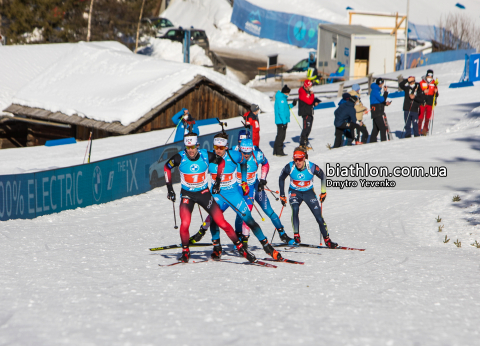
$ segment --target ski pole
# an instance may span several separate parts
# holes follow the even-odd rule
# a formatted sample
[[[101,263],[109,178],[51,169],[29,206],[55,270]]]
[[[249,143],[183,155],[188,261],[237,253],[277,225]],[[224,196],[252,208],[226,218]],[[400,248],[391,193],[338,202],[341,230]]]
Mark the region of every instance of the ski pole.
[[[182,121],[183,119],[183,115],[179,120],[179,121],[170,135],[164,145],[166,145],[173,134],[177,129],[179,125]]]
[[[218,194],[232,207],[235,211],[243,216],[247,215],[246,214],[239,211],[241,210],[238,209],[227,199],[219,192]]]
[[[277,194],[280,192],[278,191],[271,190],[267,188],[264,190],[269,191],[273,193]]]
[[[264,190],[266,190],[270,192],[271,192],[272,195],[275,199],[277,202],[279,199],[279,198],[275,196],[275,195],[272,190],[268,189],[268,187],[267,185],[267,189]]]
[[[434,134],[433,133],[433,128],[434,112],[435,104],[436,94],[435,94],[433,99],[432,110],[431,118],[430,123],[431,121],[430,131],[430,135]]]
[[[92,135],[92,131],[90,131],[90,135],[88,140],[87,143],[86,151],[84,156],[83,165],[85,162],[86,155],[90,144],[90,142]]]
[[[202,213],[200,207],[199,203],[198,205],[197,203],[199,211],[201,218],[203,227],[204,225],[205,227],[205,224]]]
[[[255,208],[261,218],[262,221],[265,221],[265,219],[261,214],[255,204],[255,202],[253,198],[251,197],[248,198],[252,201],[252,204],[254,208]]]
[[[173,209],[174,219],[174,225],[175,223],[174,229],[178,229],[177,222],[176,224],[176,219],[175,206],[173,200],[172,202]]]
[[[276,227],[273,234],[273,235],[271,239],[271,242],[269,243],[272,243],[277,230]],[[279,219],[280,219],[283,212],[284,207],[283,205],[281,211],[279,215]]]

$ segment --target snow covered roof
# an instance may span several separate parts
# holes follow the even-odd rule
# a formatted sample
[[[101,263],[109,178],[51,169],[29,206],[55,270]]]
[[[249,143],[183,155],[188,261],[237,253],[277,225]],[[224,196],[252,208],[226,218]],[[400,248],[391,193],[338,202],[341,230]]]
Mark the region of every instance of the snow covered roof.
[[[214,83],[228,93],[248,104],[257,103],[263,111],[268,112],[273,110],[270,100],[266,95],[232,80],[223,75],[202,67],[152,58],[124,51],[101,48],[81,42],[19,90],[13,98],[13,105],[6,110],[11,112],[17,105],[34,109],[34,116],[41,118],[47,117],[51,120],[64,121],[66,117],[73,116],[103,122],[102,129],[119,133],[129,133],[131,128],[135,126],[144,116],[149,115],[163,103],[178,94],[180,90],[202,80]],[[122,130],[113,130],[114,126],[122,126]]]
[[[350,36],[353,34],[366,35],[388,35],[388,34],[360,25],[352,25],[332,24],[320,24],[319,27],[328,31],[335,32],[343,35]]]
[[[46,44],[2,46],[0,49],[0,112],[11,104],[14,96],[19,90],[44,71],[65,54],[74,49],[79,44],[75,43],[61,43],[59,44]],[[100,42],[82,43],[90,46],[128,52],[129,48],[115,41]]]

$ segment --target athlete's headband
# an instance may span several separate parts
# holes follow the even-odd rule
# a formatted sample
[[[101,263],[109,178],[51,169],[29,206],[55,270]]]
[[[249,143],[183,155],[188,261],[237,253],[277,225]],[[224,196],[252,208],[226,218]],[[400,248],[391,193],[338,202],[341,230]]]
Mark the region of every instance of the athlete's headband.
[[[302,159],[303,157],[303,160],[306,156],[305,152],[301,151],[295,151],[293,155],[293,158],[296,159]]]
[[[212,144],[219,146],[227,146],[228,144],[228,140],[224,138],[218,137],[216,138],[214,138],[214,143]]]
[[[184,138],[184,142],[185,146],[191,146],[196,145],[198,144],[198,140],[197,136],[187,136],[185,137]]]

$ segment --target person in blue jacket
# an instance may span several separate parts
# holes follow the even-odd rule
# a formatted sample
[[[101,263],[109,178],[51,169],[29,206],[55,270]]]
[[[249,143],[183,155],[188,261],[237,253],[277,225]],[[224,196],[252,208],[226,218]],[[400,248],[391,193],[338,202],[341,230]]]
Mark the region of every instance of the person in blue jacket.
[[[377,142],[377,136],[379,131],[381,136],[381,141],[387,141],[387,129],[384,118],[385,110],[385,106],[389,106],[391,103],[391,101],[387,102],[388,92],[387,86],[384,84],[384,80],[381,78],[377,78],[375,83],[371,84],[370,102],[371,110],[371,115],[373,122],[372,130],[370,138],[370,143]],[[381,93],[383,88],[384,91],[383,96]]]
[[[288,97],[291,90],[287,85],[284,85],[281,91],[277,91],[275,98],[275,103],[274,107],[275,113],[275,123],[277,127],[277,135],[275,140],[274,147],[273,155],[278,156],[286,156],[283,149],[284,142],[286,135],[287,128],[290,121],[290,109],[296,105],[297,101],[298,100],[294,100],[292,104],[288,104]]]
[[[174,138],[174,142],[183,141],[184,135],[189,133],[189,128],[192,127],[192,131],[190,132],[197,134],[198,137],[200,134],[198,126],[195,121],[195,120],[186,108],[182,108],[182,110],[175,114],[171,119],[172,121],[177,127],[176,133]]]
[[[335,115],[334,124],[336,128],[335,133],[335,137],[334,148],[340,147],[342,142],[342,136],[346,130],[350,130],[349,136],[353,139],[355,129],[357,131],[356,144],[365,144],[368,137],[368,133],[364,127],[357,124],[355,105],[358,100],[357,96],[353,96],[348,93],[344,93],[342,96],[342,100],[339,104],[339,107],[335,110],[334,115]],[[361,131],[362,135],[362,142],[358,141],[359,137]]]

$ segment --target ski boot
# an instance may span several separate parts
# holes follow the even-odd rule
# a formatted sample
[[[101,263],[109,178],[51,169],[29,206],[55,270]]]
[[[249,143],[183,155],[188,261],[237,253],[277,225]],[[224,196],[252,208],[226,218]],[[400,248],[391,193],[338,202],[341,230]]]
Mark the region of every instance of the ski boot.
[[[183,248],[181,257],[178,260],[179,262],[188,263],[190,258],[190,251],[188,247],[189,246],[184,246]]]
[[[235,232],[237,236],[237,237],[241,243],[243,236],[244,235],[240,232]]]
[[[248,248],[248,243],[249,235],[242,235],[242,241],[241,239],[244,249],[247,250]]]
[[[222,247],[219,239],[216,239],[212,241],[213,245],[214,245],[212,255],[211,253],[211,258],[214,260],[220,260],[222,255]]]
[[[325,237],[327,238],[324,238],[325,244],[328,248],[334,249],[338,247],[338,243],[332,242],[330,238],[329,237]]]
[[[294,239],[297,244],[300,244],[301,243],[301,239],[299,233],[295,233],[294,235]]]
[[[273,248],[271,244],[270,245],[267,238],[266,238],[259,242],[262,244],[262,245],[265,252],[269,255],[275,260],[278,261],[282,261],[283,259],[283,258],[279,252]]]
[[[206,230],[201,226],[199,230],[196,234],[189,238],[189,244],[194,244],[198,242],[202,239],[206,232]]]
[[[250,262],[253,263],[257,261],[257,260],[254,254],[249,251],[249,250],[244,248],[242,243],[241,242],[237,242],[239,243],[235,244],[236,247],[238,252],[245,258]]]
[[[284,228],[279,228],[281,229],[277,229],[278,232],[281,240],[285,243],[289,245],[297,245],[296,241],[288,236],[285,231]]]

